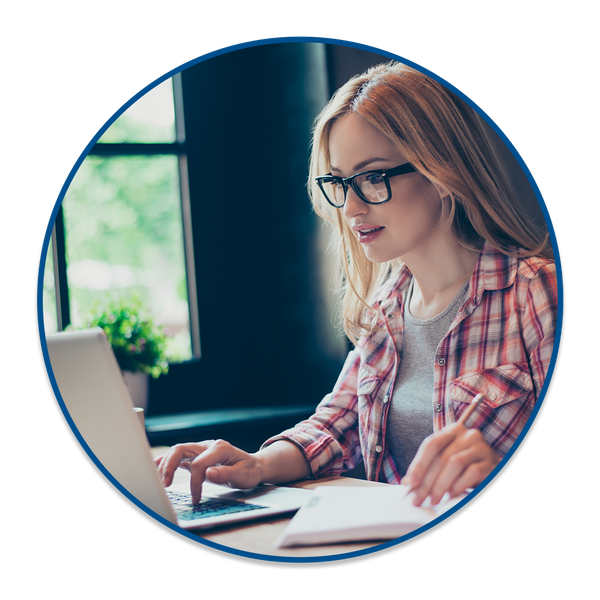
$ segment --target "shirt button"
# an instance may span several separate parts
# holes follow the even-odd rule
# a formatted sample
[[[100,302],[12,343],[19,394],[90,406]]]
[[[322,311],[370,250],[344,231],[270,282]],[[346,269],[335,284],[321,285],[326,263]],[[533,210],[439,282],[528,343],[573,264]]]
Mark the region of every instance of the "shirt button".
[[[377,453],[381,453],[383,449],[381,445],[377,445],[375,448],[375,450]]]
[[[438,359],[438,363],[440,366],[444,366],[446,364],[446,360],[444,358],[440,358]]]
[[[490,400],[492,400],[492,401],[496,400],[497,396],[497,394],[495,393],[491,393],[490,396]]]
[[[438,404],[435,405],[435,411],[437,412],[441,412],[442,410],[442,405],[438,403]]]
[[[388,313],[387,317],[389,318],[387,319],[392,319],[394,318],[394,314],[392,313]]]
[[[386,395],[383,400],[384,405],[385,404],[388,403],[389,399],[389,395]]]
[[[480,295],[475,295],[473,298],[473,302],[477,303],[478,302],[479,302],[480,297],[478,296]]]

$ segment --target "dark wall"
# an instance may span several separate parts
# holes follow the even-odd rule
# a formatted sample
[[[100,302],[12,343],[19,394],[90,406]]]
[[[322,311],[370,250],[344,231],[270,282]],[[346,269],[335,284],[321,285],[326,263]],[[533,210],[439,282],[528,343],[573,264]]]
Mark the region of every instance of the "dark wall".
[[[152,383],[150,414],[242,406],[263,406],[316,403],[333,386],[343,359],[344,342],[332,345],[343,351],[334,351],[320,342],[325,327],[330,337],[336,335],[329,321],[318,276],[319,262],[317,218],[310,206],[306,189],[311,128],[315,117],[328,98],[325,48],[319,44],[277,44],[250,48],[212,58],[182,72],[182,80],[202,356],[199,361],[172,366],[170,374]]]

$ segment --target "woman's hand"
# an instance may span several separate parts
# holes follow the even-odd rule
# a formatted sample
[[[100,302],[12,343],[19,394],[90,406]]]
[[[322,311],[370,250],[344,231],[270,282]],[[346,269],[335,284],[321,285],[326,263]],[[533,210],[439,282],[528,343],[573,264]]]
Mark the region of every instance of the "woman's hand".
[[[235,447],[223,440],[210,440],[202,442],[178,444],[170,448],[167,454],[154,460],[166,488],[172,484],[175,471],[179,466],[191,472],[191,486],[192,502],[196,504],[200,502],[202,485],[205,480],[220,484],[226,484],[240,489],[252,488],[262,482],[262,470],[257,457]]]
[[[455,497],[482,482],[500,462],[499,458],[483,438],[478,429],[469,429],[458,423],[454,423],[433,434],[424,440],[401,483],[408,485],[414,494],[414,504],[418,506],[429,496],[433,505],[437,504],[447,491],[451,497]]]

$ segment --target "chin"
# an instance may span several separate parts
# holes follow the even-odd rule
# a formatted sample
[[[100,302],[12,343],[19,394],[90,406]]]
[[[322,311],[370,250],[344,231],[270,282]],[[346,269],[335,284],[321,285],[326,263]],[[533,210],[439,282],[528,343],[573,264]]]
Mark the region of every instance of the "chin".
[[[373,263],[378,264],[385,263],[398,258],[396,255],[390,255],[374,252],[365,251],[365,255],[368,260]]]

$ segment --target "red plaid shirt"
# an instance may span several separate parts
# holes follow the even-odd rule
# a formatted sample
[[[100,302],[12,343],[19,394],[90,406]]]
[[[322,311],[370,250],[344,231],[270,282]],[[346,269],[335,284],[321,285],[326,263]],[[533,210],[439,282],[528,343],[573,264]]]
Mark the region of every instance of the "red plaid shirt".
[[[478,428],[496,453],[501,457],[509,450],[528,420],[543,385],[553,350],[557,308],[557,282],[554,261],[539,257],[518,259],[506,256],[486,243],[481,253],[469,283],[469,295],[437,349],[434,363],[433,420],[434,432],[455,421],[480,391],[486,397],[466,423],[469,428]],[[321,401],[312,417],[266,442],[265,446],[279,439],[286,439],[296,444],[304,453],[315,477],[333,476],[355,467],[363,458],[368,479],[399,484],[401,477],[395,459],[385,443],[387,415],[400,361],[405,303],[412,274],[405,266],[374,306],[381,330],[362,339],[357,348],[349,354],[334,390]]]

